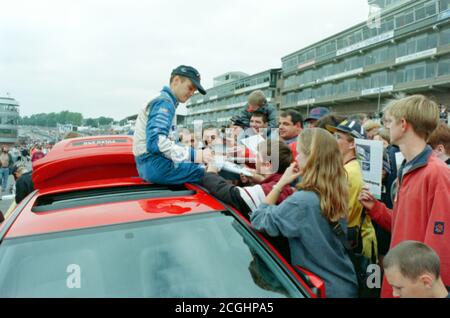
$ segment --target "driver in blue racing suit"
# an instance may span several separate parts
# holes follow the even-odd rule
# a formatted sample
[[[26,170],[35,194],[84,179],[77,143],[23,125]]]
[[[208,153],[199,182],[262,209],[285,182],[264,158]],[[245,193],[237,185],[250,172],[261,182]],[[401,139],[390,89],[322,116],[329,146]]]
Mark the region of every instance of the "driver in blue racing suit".
[[[204,96],[206,92],[200,83],[200,75],[194,67],[181,65],[172,71],[170,82],[170,87],[165,86],[158,97],[154,98],[150,103],[139,112],[136,123],[134,135],[133,148],[138,172],[140,177],[146,181],[158,184],[182,184],[186,182],[194,183],[199,182],[205,173],[204,167],[199,163],[211,161],[212,157],[211,150],[197,150],[177,144],[168,138],[175,114],[176,108],[180,102],[185,103],[197,90]]]

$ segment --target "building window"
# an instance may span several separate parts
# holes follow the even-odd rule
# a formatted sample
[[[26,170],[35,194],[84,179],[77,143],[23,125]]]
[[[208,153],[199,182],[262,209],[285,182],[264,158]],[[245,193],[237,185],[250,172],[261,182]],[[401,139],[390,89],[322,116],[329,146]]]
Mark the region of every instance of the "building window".
[[[422,19],[426,18],[426,12],[425,8],[422,3],[421,5],[415,8],[415,17],[416,21],[422,20]]]
[[[405,70],[403,69],[399,69],[398,71],[397,69],[396,78],[396,82],[397,84],[404,83],[405,81]]]
[[[417,45],[417,49],[416,52],[418,52],[426,50],[428,48],[427,43],[427,33],[416,38]]]
[[[336,43],[337,49],[341,49],[344,48],[343,38],[338,38],[336,41]]]
[[[395,25],[397,29],[402,27],[405,26],[405,18],[403,13],[398,15],[395,18]]]
[[[436,48],[438,45],[438,34],[436,33],[432,33],[427,35],[427,49],[429,49]]]
[[[286,71],[288,71],[296,68],[297,64],[298,64],[297,57],[298,56],[294,56],[284,61],[283,65],[283,69]]]
[[[414,37],[406,42],[406,54],[408,55],[416,53],[416,42]]]
[[[450,73],[450,56],[440,60],[438,65],[438,76],[448,76]]]
[[[437,2],[435,1],[431,1],[425,5],[426,15],[427,17],[432,16],[436,14],[437,14]]]
[[[445,11],[450,9],[450,0],[441,0],[440,3],[440,11]]]
[[[440,33],[440,44],[441,46],[450,44],[450,27],[446,27],[448,28],[442,30]]]
[[[414,71],[415,71],[414,76],[414,80],[421,80],[425,79],[425,73],[426,63],[422,63],[417,67],[416,67]]]
[[[384,33],[388,32],[392,30],[394,30],[394,18],[392,17],[388,17],[390,18],[386,18],[386,20],[382,22],[381,27],[380,33]]]
[[[324,56],[326,53],[326,46],[324,45],[320,45],[322,46],[316,47],[316,56],[319,57]]]
[[[409,65],[397,71],[397,83],[405,83],[420,80],[427,78],[433,78],[435,73],[435,66],[434,62],[421,62]]]
[[[334,40],[330,41],[326,46],[326,53],[328,54],[332,53],[336,51],[336,41]]]
[[[405,25],[408,25],[413,23],[414,21],[414,11],[415,10],[411,9],[410,10],[404,13],[404,19]]]
[[[312,60],[315,58],[315,51],[312,49],[310,50],[306,53],[306,59],[307,61]]]
[[[434,62],[427,62],[426,65],[426,78],[434,78],[436,75],[436,68],[437,64],[433,61]]]

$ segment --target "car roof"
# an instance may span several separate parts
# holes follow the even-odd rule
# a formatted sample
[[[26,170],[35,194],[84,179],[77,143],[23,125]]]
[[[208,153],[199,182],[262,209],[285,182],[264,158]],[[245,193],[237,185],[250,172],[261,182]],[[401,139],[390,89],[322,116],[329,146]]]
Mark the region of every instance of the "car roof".
[[[71,139],[58,143],[46,157],[37,161],[33,168],[33,182],[38,190],[22,202],[11,218],[18,217],[11,221],[4,238],[12,238],[117,224],[134,222],[225,210],[224,205],[200,188],[192,184],[173,186],[152,185],[138,177],[132,150],[132,139],[128,136],[102,136]],[[8,226],[6,220],[2,227]]]

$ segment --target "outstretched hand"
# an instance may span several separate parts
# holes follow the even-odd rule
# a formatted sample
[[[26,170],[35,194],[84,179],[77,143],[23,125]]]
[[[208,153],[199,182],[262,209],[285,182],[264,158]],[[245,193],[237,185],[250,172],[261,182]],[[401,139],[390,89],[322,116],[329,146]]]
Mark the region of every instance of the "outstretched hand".
[[[207,163],[211,162],[214,158],[214,152],[209,148],[205,148],[203,151],[203,163]]]
[[[195,159],[195,163],[207,163],[213,160],[213,158],[214,154],[212,150],[208,148],[206,148],[202,150],[197,150],[196,153]]]

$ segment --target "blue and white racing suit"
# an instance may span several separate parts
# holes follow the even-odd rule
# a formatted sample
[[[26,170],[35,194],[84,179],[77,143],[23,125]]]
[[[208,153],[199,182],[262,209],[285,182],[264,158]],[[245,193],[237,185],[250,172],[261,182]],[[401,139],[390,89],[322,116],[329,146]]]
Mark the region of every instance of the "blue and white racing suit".
[[[203,167],[188,161],[194,161],[195,155],[195,149],[176,144],[168,138],[169,134],[178,104],[179,103],[169,87],[164,87],[159,96],[151,101],[148,105],[139,112],[136,123],[134,135],[133,150],[139,175],[143,179],[149,182],[160,184],[182,184],[186,182],[199,182],[205,171]]]

